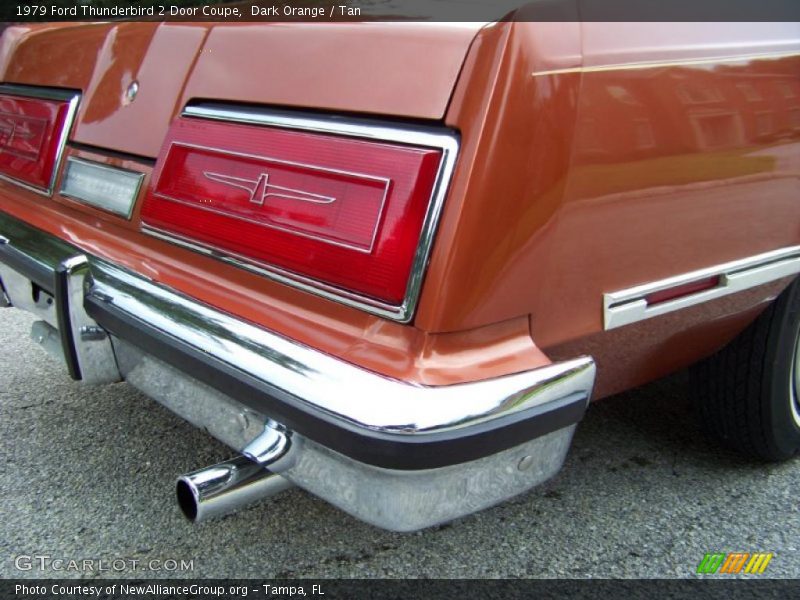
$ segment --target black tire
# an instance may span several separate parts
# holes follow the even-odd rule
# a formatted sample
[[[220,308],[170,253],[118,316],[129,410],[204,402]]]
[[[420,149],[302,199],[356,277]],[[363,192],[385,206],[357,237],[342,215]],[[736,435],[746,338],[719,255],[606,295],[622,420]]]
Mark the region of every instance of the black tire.
[[[750,326],[720,352],[692,368],[692,385],[705,429],[728,446],[750,457],[766,461],[782,461],[790,459],[800,451],[800,371],[796,365],[798,357],[798,340],[800,336],[800,279],[793,282]]]

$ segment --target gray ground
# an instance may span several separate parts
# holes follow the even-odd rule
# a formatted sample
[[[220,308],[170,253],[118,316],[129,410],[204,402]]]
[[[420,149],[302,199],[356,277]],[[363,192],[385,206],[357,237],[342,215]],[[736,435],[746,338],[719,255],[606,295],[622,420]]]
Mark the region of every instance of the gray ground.
[[[453,524],[415,534],[388,533],[359,522],[305,492],[293,490],[232,517],[199,526],[187,524],[172,501],[175,475],[231,457],[226,449],[124,384],[92,389],[71,382],[63,370],[28,339],[30,318],[19,310],[0,310],[0,505],[2,509],[0,577],[120,576],[283,577],[691,577],[704,552],[765,551],[776,553],[766,573],[774,577],[800,577],[798,493],[800,489],[800,460],[780,465],[754,465],[718,448],[703,437],[690,414],[685,372],[593,406],[578,430],[566,467],[558,477],[533,492]],[[16,570],[16,556],[48,555],[55,559],[104,559],[107,569],[112,559],[193,561],[193,571],[175,572]]]

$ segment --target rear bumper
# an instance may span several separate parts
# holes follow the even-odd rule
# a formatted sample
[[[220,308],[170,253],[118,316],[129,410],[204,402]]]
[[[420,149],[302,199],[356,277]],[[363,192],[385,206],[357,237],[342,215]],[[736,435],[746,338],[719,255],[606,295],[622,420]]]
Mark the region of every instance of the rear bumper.
[[[499,378],[431,388],[395,380],[365,370],[251,324],[86,253],[58,239],[0,212],[0,277],[11,304],[41,316],[50,344],[64,359],[72,376],[93,383],[125,380],[239,451],[260,434],[266,422],[277,422],[294,434],[293,457],[285,462],[281,475],[362,519],[389,529],[412,530],[454,518],[509,498],[552,476],[561,466],[575,426],[582,416],[593,386],[595,367],[591,358],[581,358]]]

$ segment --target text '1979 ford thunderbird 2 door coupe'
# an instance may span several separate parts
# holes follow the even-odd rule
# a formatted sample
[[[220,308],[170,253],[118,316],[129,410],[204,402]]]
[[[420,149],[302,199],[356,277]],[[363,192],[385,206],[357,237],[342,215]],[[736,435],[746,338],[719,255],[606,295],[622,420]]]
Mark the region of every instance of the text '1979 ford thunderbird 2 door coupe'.
[[[800,449],[800,289],[794,278],[800,270],[800,32],[799,24],[530,22],[512,19],[489,23],[347,22],[320,24],[121,22],[26,24],[6,28],[0,46],[0,268],[3,303],[34,313],[33,338],[63,360],[71,377],[92,384],[126,381],[233,448],[237,458],[178,478],[177,498],[186,516],[199,522],[295,484],[369,523],[393,530],[416,530],[477,511],[530,489],[558,472],[587,404],[694,364],[697,402],[708,429],[727,444],[762,460],[787,460]]]

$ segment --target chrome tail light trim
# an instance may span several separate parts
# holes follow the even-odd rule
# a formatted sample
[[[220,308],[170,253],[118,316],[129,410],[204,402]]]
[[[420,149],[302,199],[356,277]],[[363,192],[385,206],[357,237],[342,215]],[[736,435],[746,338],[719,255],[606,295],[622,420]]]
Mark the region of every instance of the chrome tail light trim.
[[[459,139],[455,132],[435,127],[425,126],[383,124],[359,119],[328,118],[252,108],[233,108],[221,104],[187,105],[182,116],[229,122],[234,122],[306,131],[385,142],[391,142],[440,149],[442,158],[433,188],[431,199],[424,219],[403,302],[399,306],[393,305],[314,280],[296,273],[247,259],[196,241],[150,227],[143,227],[144,232],[160,239],[200,252],[291,286],[390,319],[405,323],[412,321],[418,303],[422,285],[447,191],[452,177],[459,148]]]
[[[41,195],[48,197],[52,196],[59,173],[67,142],[72,129],[81,95],[76,91],[12,84],[0,84],[0,94],[5,94],[46,100],[63,101],[68,103],[67,115],[60,135],[55,159],[48,186],[44,189],[4,174],[0,173],[0,179],[5,180]]]

